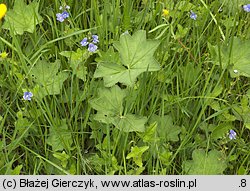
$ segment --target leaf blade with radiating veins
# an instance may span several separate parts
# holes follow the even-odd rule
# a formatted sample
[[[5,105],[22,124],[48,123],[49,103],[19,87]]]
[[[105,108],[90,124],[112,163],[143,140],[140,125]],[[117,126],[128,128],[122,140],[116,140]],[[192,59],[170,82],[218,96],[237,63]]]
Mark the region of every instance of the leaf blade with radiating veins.
[[[125,90],[123,90],[118,86],[114,86],[111,88],[99,88],[98,91],[98,97],[97,95],[94,99],[90,100],[90,103],[91,107],[98,111],[100,113],[109,116],[107,117],[118,115],[123,111],[123,105],[122,105],[124,97],[126,96]]]
[[[231,77],[237,77],[241,76],[250,77],[250,66],[249,62],[250,52],[250,40],[241,40],[241,39],[237,37],[233,37],[233,39],[228,41],[232,43],[232,44],[224,42],[221,47],[221,51],[220,54],[218,50],[219,50],[217,45],[214,46],[208,43],[208,46],[213,60],[215,64],[220,66],[220,62],[223,69],[229,69],[229,70]]]
[[[36,85],[33,90],[33,93],[37,94],[41,98],[42,98],[47,95],[55,95],[60,94],[60,93],[62,89],[63,83],[68,77],[68,73],[63,71],[59,72],[58,71],[60,67],[60,60],[56,60],[54,63],[50,63],[44,60],[39,60],[30,70],[30,74],[33,78],[36,83]]]
[[[223,174],[223,172],[226,168],[227,166],[224,157],[224,155],[220,152],[216,150],[212,150],[207,153],[203,150],[194,150],[192,154],[192,156],[193,160],[187,160],[182,163],[184,170],[188,175],[212,175]]]
[[[96,97],[90,100],[90,104],[93,109],[97,110],[97,112],[94,116],[94,119],[100,122],[108,124],[112,124],[117,128],[122,131],[127,132],[133,132],[135,131],[140,132],[144,132],[145,130],[145,124],[147,121],[147,117],[129,113],[123,114],[124,112],[123,102],[127,94],[126,90],[120,88],[120,87],[116,85],[110,88],[100,88],[98,89],[98,93]]]
[[[135,114],[125,114],[127,115],[116,117],[113,121],[113,123],[115,126],[116,127],[122,131],[127,132],[133,132],[135,131],[140,132],[144,132],[145,130],[145,124],[147,121],[147,117],[134,115]]]
[[[102,77],[104,78],[104,83],[106,87],[110,87],[114,85],[118,82],[122,83],[129,86],[133,85],[137,77],[142,73],[148,71],[156,71],[160,69],[160,67],[158,63],[153,56],[155,51],[159,45],[159,41],[153,40],[146,40],[146,31],[139,30],[132,36],[128,34],[124,35],[121,35],[119,42],[115,42],[114,47],[118,50],[120,57],[120,62],[116,59],[104,60],[99,62],[96,70],[94,76],[95,78]],[[107,54],[111,54],[110,50],[109,53]]]
[[[114,43],[114,47],[117,49],[120,54],[122,64],[128,67],[128,69],[145,69],[149,71],[153,71],[158,70],[160,69],[158,64],[154,58],[153,55],[155,51],[159,44],[159,42],[154,40],[146,40],[146,32],[141,30],[136,32],[133,36],[127,35],[123,35],[120,37],[120,41]],[[153,62],[149,64],[150,60],[151,61]]]
[[[25,31],[32,33],[34,32],[35,28],[35,26],[43,21],[42,17],[39,15],[38,11],[39,3],[34,1],[28,5],[22,0],[18,0],[17,2],[16,0],[13,9],[8,11],[5,18],[5,22],[3,26],[4,29],[13,30],[14,30],[15,35],[16,34],[22,35]]]

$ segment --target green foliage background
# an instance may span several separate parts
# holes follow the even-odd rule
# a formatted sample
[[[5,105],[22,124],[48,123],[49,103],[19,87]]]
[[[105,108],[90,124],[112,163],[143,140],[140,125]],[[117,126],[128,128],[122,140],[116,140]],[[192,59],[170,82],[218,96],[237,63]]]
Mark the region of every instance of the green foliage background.
[[[141,174],[250,174],[250,108],[249,104],[250,92],[249,88],[250,66],[250,25],[249,21],[250,13],[245,12],[241,6],[250,2],[245,0],[232,1],[190,0],[177,1],[171,0],[103,0],[92,1],[62,0],[20,0],[16,1],[0,0],[8,6],[8,13],[0,23],[0,174]],[[91,53],[79,43],[83,38],[95,34],[99,36],[98,51]],[[56,14],[60,12],[59,7],[69,5],[69,17],[62,23],[56,20]],[[34,93],[31,101],[24,100],[22,96],[27,91]],[[236,139],[229,140],[229,129],[236,132]],[[197,20],[190,19],[190,10],[197,14]],[[168,9],[169,15],[163,15],[163,9]]]

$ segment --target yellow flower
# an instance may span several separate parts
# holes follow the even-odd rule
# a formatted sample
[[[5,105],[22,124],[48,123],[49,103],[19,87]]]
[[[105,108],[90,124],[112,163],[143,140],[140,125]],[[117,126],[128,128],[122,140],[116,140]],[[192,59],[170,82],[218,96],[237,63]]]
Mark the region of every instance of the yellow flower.
[[[7,11],[7,6],[4,4],[0,4],[0,20],[4,17]]]
[[[167,17],[169,14],[169,10],[165,9],[163,9],[162,14],[162,16]]]
[[[1,52],[3,53],[0,53],[0,58],[5,59],[8,55],[9,54],[5,52]]]

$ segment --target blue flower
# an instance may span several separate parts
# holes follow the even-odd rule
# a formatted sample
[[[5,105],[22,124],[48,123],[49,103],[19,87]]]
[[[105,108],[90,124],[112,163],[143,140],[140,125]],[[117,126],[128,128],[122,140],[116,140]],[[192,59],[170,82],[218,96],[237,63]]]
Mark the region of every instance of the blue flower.
[[[83,46],[87,46],[88,44],[88,51],[91,52],[95,52],[97,49],[98,48],[95,44],[99,43],[98,37],[99,39],[98,35],[92,35],[92,39],[91,36],[86,37],[79,43]]]
[[[24,95],[23,96],[24,100],[29,100],[30,102],[31,98],[32,96],[33,98],[33,94],[30,92],[24,92]]]
[[[92,42],[96,44],[97,43],[99,42],[98,37],[99,39],[98,35],[92,35],[93,41]]]
[[[65,19],[69,17],[69,13],[65,10],[61,13],[57,13],[56,16],[58,21],[63,22]],[[63,8],[61,5],[59,9],[62,10]]]
[[[69,17],[69,13],[66,11],[65,10],[62,14],[63,18],[65,19]]]
[[[190,18],[194,20],[198,19],[197,18],[197,14],[196,14],[191,10]]]
[[[64,20],[64,18],[62,14],[61,13],[57,13],[56,16],[58,21],[63,22]]]
[[[236,139],[236,132],[234,130],[230,130],[229,135],[229,137],[232,141],[232,139]]]
[[[244,11],[249,12],[250,12],[250,4],[245,5],[243,7]]]
[[[88,50],[88,51],[93,52],[95,52],[96,51],[98,47],[94,44],[93,43],[89,43]]]
[[[79,43],[83,46],[87,46],[89,44],[88,41],[87,37],[86,37]]]

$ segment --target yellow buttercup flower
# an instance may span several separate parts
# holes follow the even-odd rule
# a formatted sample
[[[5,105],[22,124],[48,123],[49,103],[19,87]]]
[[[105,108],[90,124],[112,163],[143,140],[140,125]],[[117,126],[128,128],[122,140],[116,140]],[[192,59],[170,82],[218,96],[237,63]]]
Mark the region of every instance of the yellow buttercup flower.
[[[5,59],[8,55],[9,54],[5,52],[1,52],[3,53],[0,53],[0,58]]]
[[[169,14],[169,10],[165,9],[163,9],[162,14],[162,16],[167,17]]]
[[[4,17],[7,11],[7,6],[4,4],[0,4],[0,20]]]

